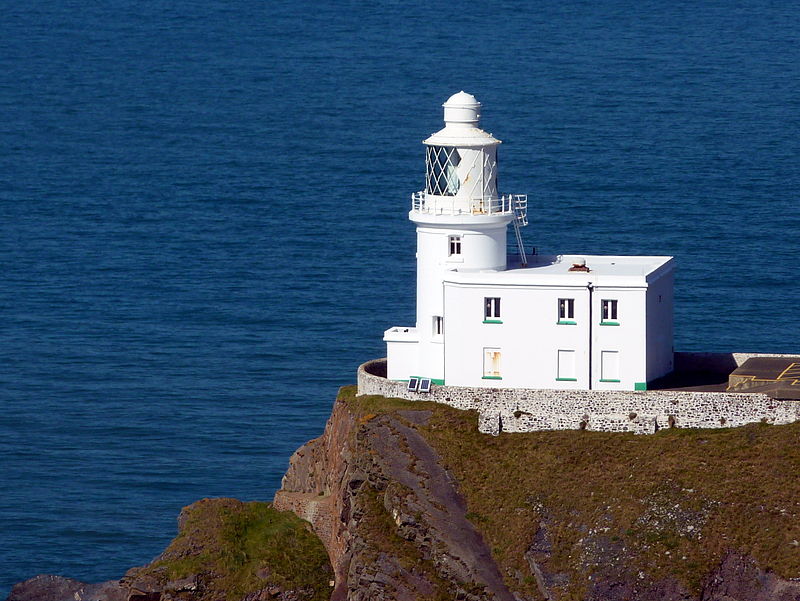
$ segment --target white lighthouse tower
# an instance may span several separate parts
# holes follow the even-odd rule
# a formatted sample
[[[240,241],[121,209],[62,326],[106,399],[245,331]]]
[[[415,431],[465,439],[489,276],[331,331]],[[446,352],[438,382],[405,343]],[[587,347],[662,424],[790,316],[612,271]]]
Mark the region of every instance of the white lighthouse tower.
[[[384,339],[387,343],[388,377],[395,380],[404,380],[414,377],[429,379],[436,383],[444,383],[444,333],[447,323],[444,308],[443,282],[448,272],[498,272],[507,268],[507,226],[513,222],[523,264],[526,262],[518,227],[526,224],[527,197],[523,195],[499,196],[497,189],[497,147],[501,142],[478,127],[481,105],[471,94],[461,91],[448,99],[443,105],[445,127],[424,141],[426,148],[426,185],[424,190],[413,194],[409,217],[417,226],[417,285],[416,328],[393,327],[385,332]],[[500,308],[486,306],[487,318]]]

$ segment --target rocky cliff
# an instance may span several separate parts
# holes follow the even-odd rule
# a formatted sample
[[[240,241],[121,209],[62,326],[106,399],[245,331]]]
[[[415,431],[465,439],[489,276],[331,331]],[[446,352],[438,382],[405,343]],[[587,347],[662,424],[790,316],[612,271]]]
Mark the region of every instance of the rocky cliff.
[[[229,499],[200,501],[182,512],[179,535],[161,556],[148,566],[133,569],[120,581],[94,585],[44,575],[16,586],[8,601],[191,601],[344,600],[655,601],[800,601],[800,424],[777,426],[758,424],[727,430],[665,430],[651,436],[581,431],[539,432],[493,436],[477,433],[475,413],[436,404],[356,395],[353,386],[341,390],[324,433],[295,452],[273,504],[245,504]],[[275,509],[290,510],[309,523],[318,539],[307,530],[307,524]]]
[[[323,435],[295,452],[274,504],[309,520],[327,548],[337,576],[333,600],[398,599],[649,601],[779,601],[800,600],[800,426],[755,425],[726,431],[672,430],[649,437],[591,432],[545,432],[488,436],[476,433],[476,415],[431,403],[412,403],[376,397],[355,397],[353,389],[343,389]]]

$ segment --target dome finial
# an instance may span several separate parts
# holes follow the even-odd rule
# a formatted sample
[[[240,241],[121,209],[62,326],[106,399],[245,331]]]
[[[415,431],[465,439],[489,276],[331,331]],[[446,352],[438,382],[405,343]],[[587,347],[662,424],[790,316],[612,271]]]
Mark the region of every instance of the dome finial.
[[[444,109],[444,121],[448,124],[464,124],[473,126],[477,126],[480,118],[480,113],[481,103],[472,95],[463,91],[463,90],[451,96],[443,105]]]

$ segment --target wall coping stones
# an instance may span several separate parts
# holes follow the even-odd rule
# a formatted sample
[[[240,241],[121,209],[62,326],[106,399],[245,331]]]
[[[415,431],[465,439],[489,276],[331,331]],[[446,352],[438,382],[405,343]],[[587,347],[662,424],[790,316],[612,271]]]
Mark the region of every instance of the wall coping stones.
[[[577,429],[642,434],[651,434],[663,428],[675,427],[692,428],[714,428],[733,427],[760,421],[771,424],[785,424],[800,420],[800,401],[777,400],[761,393],[704,392],[671,390],[628,391],[510,389],[434,385],[429,393],[408,392],[406,382],[386,380],[386,358],[369,361],[358,367],[358,395],[377,395],[415,401],[419,400],[439,402],[458,409],[478,411],[478,431],[496,435],[502,432],[522,432]],[[739,365],[751,357],[764,355],[741,353],[676,353],[676,365],[688,364],[695,354],[702,369],[709,369]]]

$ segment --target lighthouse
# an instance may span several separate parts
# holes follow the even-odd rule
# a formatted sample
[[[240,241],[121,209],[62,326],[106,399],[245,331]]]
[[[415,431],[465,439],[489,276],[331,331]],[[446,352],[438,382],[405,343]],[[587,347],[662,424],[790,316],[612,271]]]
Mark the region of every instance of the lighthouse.
[[[519,227],[526,224],[527,197],[523,195],[499,196],[497,188],[497,152],[500,141],[479,127],[481,103],[471,94],[461,91],[451,96],[444,104],[444,128],[425,139],[425,189],[413,194],[409,218],[417,227],[417,279],[416,328],[392,328],[385,333],[386,342],[397,341],[395,361],[389,361],[390,379],[408,379],[411,374],[419,373],[436,383],[444,382],[444,331],[447,326],[444,313],[443,281],[446,273],[455,270],[463,272],[500,271],[507,269],[507,232],[509,224],[513,223],[522,258],[525,262]]]
[[[674,259],[665,256],[555,255],[527,255],[519,229],[527,223],[527,195],[498,194],[498,139],[480,128],[481,105],[473,95],[460,91],[444,102],[444,127],[423,141],[425,152],[425,189],[412,194],[409,218],[417,228],[416,326],[395,326],[383,332],[387,348],[387,379],[407,381],[410,389],[429,390],[431,385],[570,390],[646,390],[649,383],[672,371]],[[515,252],[507,256],[507,237],[510,228],[515,236]]]

